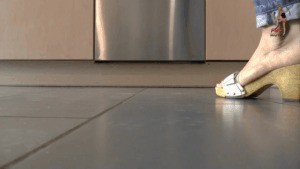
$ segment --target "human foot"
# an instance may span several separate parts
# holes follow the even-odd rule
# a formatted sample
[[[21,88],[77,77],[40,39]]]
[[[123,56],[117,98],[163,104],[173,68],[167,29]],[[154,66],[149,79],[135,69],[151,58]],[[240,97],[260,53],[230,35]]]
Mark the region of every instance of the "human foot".
[[[257,49],[249,61],[246,65],[239,73],[237,78],[240,84],[244,86],[250,83],[260,77],[276,69],[291,65],[300,64],[300,20],[289,21],[289,23],[287,26],[287,31],[285,36],[270,36],[271,29],[275,26],[263,28],[261,40],[259,44]]]
[[[236,79],[236,73],[229,76],[223,80],[222,85],[217,85],[215,89],[216,89],[216,93],[219,97],[232,98],[240,98],[255,97],[259,96],[262,92],[273,85],[275,85],[279,88],[281,95],[284,100],[296,101],[300,101],[300,64],[290,66],[286,66],[282,68],[277,69],[259,78],[243,87]]]

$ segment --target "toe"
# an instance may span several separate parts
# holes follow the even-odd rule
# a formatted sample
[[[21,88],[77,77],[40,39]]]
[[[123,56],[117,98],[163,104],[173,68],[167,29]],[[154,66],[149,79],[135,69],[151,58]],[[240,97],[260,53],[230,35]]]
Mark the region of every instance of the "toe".
[[[225,97],[226,95],[226,94],[221,85],[217,84],[216,88],[215,86],[216,95],[220,97]]]
[[[222,84],[220,83],[215,85],[217,86],[216,87],[222,88]]]

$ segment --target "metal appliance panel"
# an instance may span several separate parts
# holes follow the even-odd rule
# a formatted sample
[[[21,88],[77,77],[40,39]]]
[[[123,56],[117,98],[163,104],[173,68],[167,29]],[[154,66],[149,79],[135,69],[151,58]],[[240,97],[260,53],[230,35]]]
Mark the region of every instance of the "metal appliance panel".
[[[205,58],[205,34],[204,13],[205,5],[204,0],[96,0],[96,15],[95,50],[95,60],[110,61],[170,61],[174,60],[185,61],[203,61]]]

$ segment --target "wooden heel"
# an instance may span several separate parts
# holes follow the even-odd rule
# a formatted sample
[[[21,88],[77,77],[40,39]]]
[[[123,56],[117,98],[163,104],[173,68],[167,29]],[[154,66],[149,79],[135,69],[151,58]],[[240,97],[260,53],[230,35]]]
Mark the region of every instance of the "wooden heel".
[[[277,70],[279,71],[274,72],[274,76],[276,75],[274,84],[278,87],[281,93],[283,100],[290,101],[300,101],[300,64],[298,65],[290,66]]]
[[[283,99],[289,101],[300,101],[300,64],[296,64],[298,65],[289,66],[278,69],[275,70],[261,77],[247,85],[244,88],[246,94],[243,95],[243,98],[250,98],[259,96],[260,94],[268,88],[273,85],[276,85],[279,89],[281,93]],[[217,85],[216,88],[216,94],[220,97],[224,97],[228,98],[226,90],[225,92],[221,86],[222,85]]]

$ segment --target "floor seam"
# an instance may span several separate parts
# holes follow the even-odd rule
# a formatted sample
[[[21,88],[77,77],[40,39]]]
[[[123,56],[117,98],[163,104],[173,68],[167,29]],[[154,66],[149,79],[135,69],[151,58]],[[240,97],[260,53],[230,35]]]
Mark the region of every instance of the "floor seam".
[[[147,88],[144,88],[139,91],[140,92],[135,93],[131,96],[126,99],[125,99],[111,107],[105,110],[90,118],[74,127],[46,142],[32,150],[28,152],[9,162],[0,167],[0,169],[7,169],[13,165],[24,160],[32,155],[54,143],[58,141],[72,133],[76,131],[87,124],[101,116],[115,108],[119,106],[133,98],[137,95],[143,92]]]

